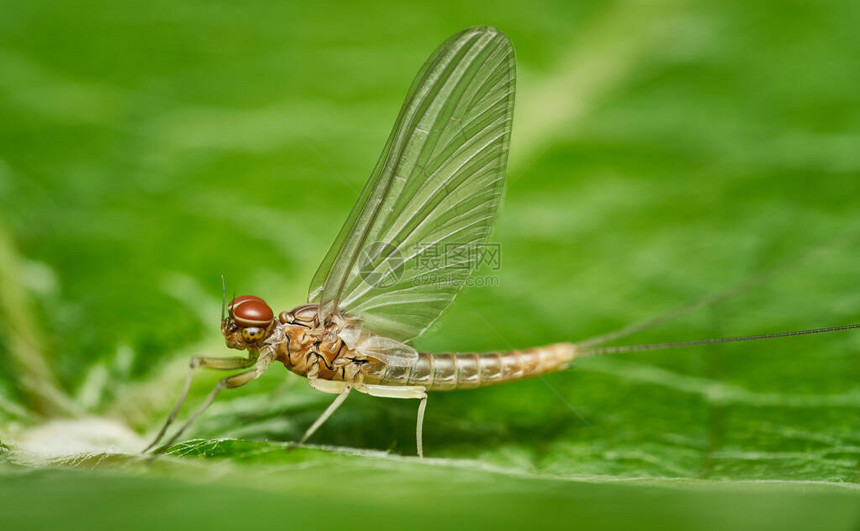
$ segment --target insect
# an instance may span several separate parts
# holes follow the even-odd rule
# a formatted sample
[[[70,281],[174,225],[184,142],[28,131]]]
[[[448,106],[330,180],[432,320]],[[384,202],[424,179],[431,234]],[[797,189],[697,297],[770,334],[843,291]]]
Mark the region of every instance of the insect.
[[[482,26],[463,30],[441,44],[423,65],[411,87],[380,158],[358,200],[311,282],[307,303],[277,315],[263,299],[250,295],[235,297],[222,310],[221,331],[229,348],[246,352],[246,356],[222,358],[193,357],[183,391],[171,415],[147,451],[157,446],[178,414],[188,392],[195,368],[245,371],[222,379],[165,447],[170,446],[212,402],[221,390],[242,386],[258,378],[273,362],[283,363],[289,370],[306,378],[314,389],[338,395],[298,441],[303,444],[334,412],[353,390],[373,396],[419,400],[416,430],[417,454],[423,457],[422,430],[428,392],[472,388],[516,380],[563,369],[578,355],[606,353],[755,339],[856,328],[860,325],[756,336],[677,343],[596,349],[595,345],[628,334],[629,330],[580,344],[562,343],[522,350],[476,354],[439,354],[418,352],[408,343],[423,333],[455,298],[476,264],[477,252],[486,242],[498,210],[505,176],[513,116],[516,77],[514,50],[508,38],[494,27]]]

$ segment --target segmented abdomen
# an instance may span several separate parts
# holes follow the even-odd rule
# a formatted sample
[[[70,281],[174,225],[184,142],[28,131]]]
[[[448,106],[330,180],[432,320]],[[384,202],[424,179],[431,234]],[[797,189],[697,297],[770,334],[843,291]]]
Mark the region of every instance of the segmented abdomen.
[[[424,387],[428,390],[437,391],[459,389],[468,389],[516,380],[562,369],[575,357],[576,349],[572,343],[560,343],[546,346],[514,351],[487,353],[449,354],[419,353],[419,358],[413,365],[400,367],[380,364],[368,364],[363,369],[365,383],[384,385],[412,385]]]

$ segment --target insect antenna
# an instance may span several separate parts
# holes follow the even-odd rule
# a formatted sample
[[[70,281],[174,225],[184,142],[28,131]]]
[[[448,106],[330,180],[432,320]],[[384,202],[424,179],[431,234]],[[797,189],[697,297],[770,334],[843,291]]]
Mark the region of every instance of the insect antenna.
[[[224,275],[222,273],[221,277],[222,283],[222,297],[221,318],[221,322],[225,321],[226,313],[226,284]]]

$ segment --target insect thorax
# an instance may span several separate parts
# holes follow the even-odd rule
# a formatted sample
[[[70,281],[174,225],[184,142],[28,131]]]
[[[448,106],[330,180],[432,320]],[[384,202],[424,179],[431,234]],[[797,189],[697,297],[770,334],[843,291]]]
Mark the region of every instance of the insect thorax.
[[[356,381],[361,378],[361,369],[367,365],[376,362],[359,355],[345,344],[339,335],[341,324],[332,322],[326,326],[321,325],[317,305],[302,305],[288,312],[281,312],[275,329],[267,341],[275,351],[275,359],[281,362],[291,371],[302,376],[341,381]]]

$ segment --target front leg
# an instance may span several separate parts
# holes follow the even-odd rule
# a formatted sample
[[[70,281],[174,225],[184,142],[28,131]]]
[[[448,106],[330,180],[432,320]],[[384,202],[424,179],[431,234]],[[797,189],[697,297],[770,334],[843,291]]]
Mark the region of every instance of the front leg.
[[[416,428],[416,434],[417,450],[419,457],[423,459],[423,423],[426,406],[427,398],[426,388],[419,386],[394,386],[363,384],[354,384],[355,389],[360,392],[377,397],[381,397],[407,399],[420,399],[421,401],[419,405]]]
[[[234,388],[242,386],[260,377],[269,365],[269,359],[265,358],[260,360],[256,368],[221,379],[215,387],[198,408],[167,442],[163,447],[162,451],[170,446],[177,441],[184,432],[211,404],[219,394],[221,390]]]
[[[248,356],[246,357],[237,356],[233,357],[195,357],[190,360],[189,368],[183,388],[177,401],[167,420],[151,444],[144,449],[142,453],[146,453],[157,445],[178,415],[190,389],[194,372],[198,368],[209,368],[219,370],[233,370],[244,369],[250,367],[256,363],[259,357],[259,351],[249,351]]]

